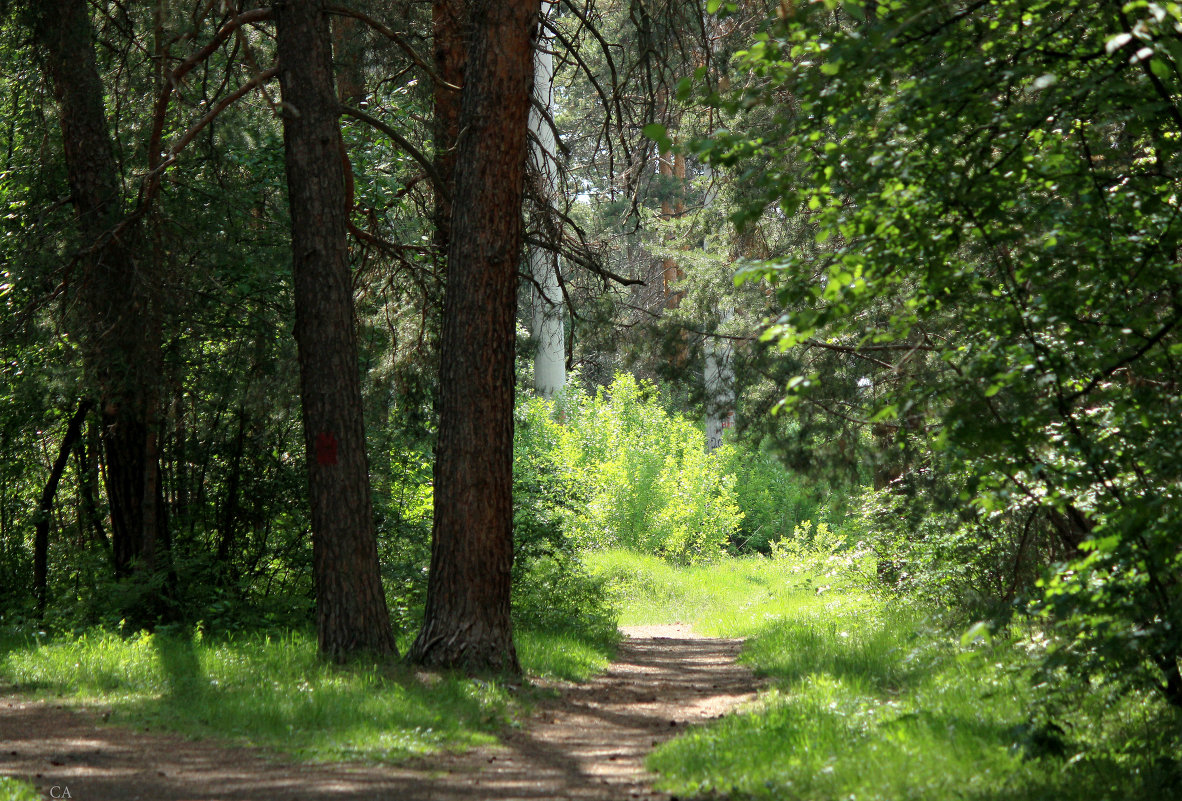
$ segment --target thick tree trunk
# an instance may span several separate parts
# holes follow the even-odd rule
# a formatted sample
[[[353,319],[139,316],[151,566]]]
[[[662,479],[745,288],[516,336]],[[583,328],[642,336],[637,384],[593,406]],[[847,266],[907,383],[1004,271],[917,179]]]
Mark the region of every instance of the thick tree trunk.
[[[162,534],[156,508],[159,480],[152,434],[156,421],[162,357],[155,274],[138,266],[135,256],[142,239],[139,223],[117,227],[124,220],[117,169],[106,121],[103,89],[97,68],[86,0],[47,0],[30,8],[34,37],[45,53],[45,64],[58,104],[66,168],[79,227],[81,248],[67,282],[71,326],[82,351],[88,374],[98,391],[106,465],[106,486],[110,510],[113,566],[117,577],[155,570]]]
[[[84,419],[93,404],[89,401],[82,401],[75,413],[69,421],[57,457],[52,465],[51,472],[41,495],[34,523],[34,574],[33,581],[38,617],[43,617],[47,600],[48,553],[49,533],[55,496],[60,479],[68,461],[71,450],[79,439]]]
[[[337,660],[362,651],[389,654],[396,650],[380,576],[369,484],[350,274],[348,265],[345,187],[328,21],[320,0],[287,0],[274,4],[282,93],[285,106],[284,132],[291,218],[297,342],[311,513],[320,652]]]
[[[441,343],[438,437],[435,468],[435,511],[430,572],[424,625],[411,651],[412,660],[429,665],[482,670],[520,671],[511,634],[510,599],[513,546],[512,513],[512,462],[516,296],[522,235],[521,204],[523,198],[529,100],[532,76],[531,34],[538,20],[538,2],[473,4],[469,58],[463,96],[445,305]]]
[[[465,0],[433,0],[433,52],[436,75],[443,81],[434,85],[434,161],[437,175],[446,182],[445,186],[434,188],[435,244],[440,255],[446,255],[449,251],[456,156],[456,145],[460,130],[461,92],[454,87],[462,87],[468,54],[468,43],[463,33],[468,4]]]

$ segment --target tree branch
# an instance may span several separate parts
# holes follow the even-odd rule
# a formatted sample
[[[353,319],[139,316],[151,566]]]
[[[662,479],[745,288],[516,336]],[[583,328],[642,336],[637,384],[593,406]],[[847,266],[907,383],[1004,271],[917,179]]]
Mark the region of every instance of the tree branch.
[[[369,125],[385,134],[412,157],[427,173],[430,177],[436,192],[446,193],[447,184],[441,177],[436,169],[435,164],[404,137],[390,126],[365,112],[341,103],[339,110],[341,114],[351,116]]]

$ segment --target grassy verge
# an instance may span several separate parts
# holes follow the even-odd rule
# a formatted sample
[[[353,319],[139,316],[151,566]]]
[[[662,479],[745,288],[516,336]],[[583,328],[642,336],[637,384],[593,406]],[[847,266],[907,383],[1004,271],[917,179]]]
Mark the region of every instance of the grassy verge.
[[[259,634],[228,638],[143,633],[129,638],[98,630],[78,637],[38,642],[22,638],[0,643],[0,681],[29,692],[63,697],[110,711],[110,720],[166,728],[197,737],[209,736],[266,747],[307,759],[322,760],[350,759],[394,761],[443,749],[461,749],[494,741],[497,730],[513,722],[526,698],[512,692],[505,682],[450,675],[424,675],[402,665],[362,661],[343,667],[324,663],[317,656],[314,638],[299,633]],[[609,658],[609,648],[568,634],[524,631],[518,635],[519,656],[528,674],[580,680],[604,668]]]
[[[737,798],[884,801],[1119,799],[1171,799],[1182,782],[1178,758],[1179,720],[1152,698],[1120,694],[1105,686],[1035,686],[1028,678],[1026,650],[1042,647],[1037,637],[1013,635],[1011,640],[963,645],[923,611],[874,597],[822,561],[742,559],[705,567],[677,568],[641,556],[608,553],[595,556],[594,567],[615,584],[626,623],[687,622],[706,634],[750,637],[743,658],[772,684],[756,705],[663,745],[650,757],[649,766],[661,775],[661,788],[682,797],[713,794]]]
[[[10,777],[0,776],[0,801],[40,801],[40,797],[34,786],[23,781]]]

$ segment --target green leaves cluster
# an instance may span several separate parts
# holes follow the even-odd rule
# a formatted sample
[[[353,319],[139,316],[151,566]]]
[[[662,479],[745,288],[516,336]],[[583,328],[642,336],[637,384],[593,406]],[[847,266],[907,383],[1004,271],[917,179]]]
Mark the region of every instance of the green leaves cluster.
[[[619,374],[608,388],[591,397],[572,388],[553,405],[541,399],[530,399],[519,412],[519,427],[535,448],[544,450],[558,485],[579,488],[564,522],[575,542],[584,547],[620,547],[657,555],[685,564],[715,560],[738,530],[742,515],[736,503],[734,474],[725,473],[720,455],[705,453],[702,431],[689,420],[664,409],[652,387],[641,383],[629,374]]]
[[[1179,389],[1182,217],[1178,194],[1182,162],[1182,11],[1176,3],[1059,0],[934,3],[899,1],[870,4],[803,3],[768,26],[736,60],[748,81],[729,97],[713,99],[732,124],[690,147],[705,161],[731,168],[748,193],[739,225],[782,223],[811,232],[813,243],[741,271],[738,280],[768,282],[783,310],[769,321],[765,337],[785,347],[842,347],[863,391],[841,399],[842,415],[878,425],[879,439],[914,444],[909,470],[966,470],[965,500],[975,503],[981,516],[1035,509],[1034,523],[1059,539],[1069,559],[1045,583],[1032,608],[1064,628],[1060,664],[1084,672],[1119,673],[1159,688],[1182,707],[1182,575],[1178,532],[1182,530],[1182,412]],[[827,406],[826,380],[808,373],[790,385],[790,402]]]

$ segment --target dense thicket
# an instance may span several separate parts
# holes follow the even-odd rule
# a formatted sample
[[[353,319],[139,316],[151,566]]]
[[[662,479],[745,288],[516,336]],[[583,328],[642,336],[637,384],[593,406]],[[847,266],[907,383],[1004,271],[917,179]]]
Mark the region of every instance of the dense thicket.
[[[743,192],[735,219],[742,225],[792,228],[796,241],[740,272],[740,281],[761,283],[778,301],[763,337],[796,355],[787,402],[809,420],[857,423],[898,455],[870,514],[879,544],[879,574],[887,581],[911,580],[924,560],[957,589],[956,572],[975,575],[977,596],[1004,602],[1026,597],[1019,610],[1050,622],[1060,632],[1047,663],[1161,690],[1170,703],[1182,707],[1182,563],[1179,483],[1179,217],[1177,203],[1182,134],[1178,52],[1182,19],[1169,3],[840,3],[788,4],[738,60],[744,79],[737,91],[709,98],[728,120],[691,148],[713,165],[734,167]]]

